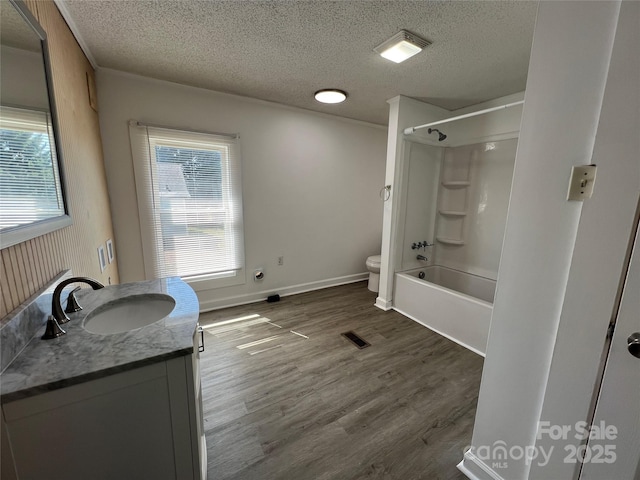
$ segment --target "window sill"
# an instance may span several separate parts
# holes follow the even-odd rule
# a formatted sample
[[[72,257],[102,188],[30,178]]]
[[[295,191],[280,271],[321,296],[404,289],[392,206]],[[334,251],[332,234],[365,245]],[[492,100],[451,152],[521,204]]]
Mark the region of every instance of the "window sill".
[[[244,268],[231,273],[226,273],[182,278],[196,292],[216,289],[231,286],[240,285],[246,283],[245,272]]]

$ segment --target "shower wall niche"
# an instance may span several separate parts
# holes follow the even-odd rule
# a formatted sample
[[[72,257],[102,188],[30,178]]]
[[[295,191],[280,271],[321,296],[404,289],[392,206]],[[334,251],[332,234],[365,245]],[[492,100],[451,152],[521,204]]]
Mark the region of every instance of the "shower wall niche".
[[[437,213],[437,235],[436,240],[438,244],[461,246],[465,244],[467,219],[469,204],[469,188],[471,184],[471,169],[472,159],[468,156],[459,154],[459,148],[444,148],[443,163]]]

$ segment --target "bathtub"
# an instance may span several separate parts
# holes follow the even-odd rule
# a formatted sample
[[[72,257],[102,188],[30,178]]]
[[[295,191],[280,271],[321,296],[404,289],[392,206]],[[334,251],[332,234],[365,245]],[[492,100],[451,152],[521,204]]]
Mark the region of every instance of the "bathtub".
[[[496,284],[494,280],[469,274],[441,266],[430,266],[422,268],[396,273],[395,280],[394,309],[400,313],[467,348],[483,356],[485,355]],[[420,272],[424,272],[424,279],[419,278]]]

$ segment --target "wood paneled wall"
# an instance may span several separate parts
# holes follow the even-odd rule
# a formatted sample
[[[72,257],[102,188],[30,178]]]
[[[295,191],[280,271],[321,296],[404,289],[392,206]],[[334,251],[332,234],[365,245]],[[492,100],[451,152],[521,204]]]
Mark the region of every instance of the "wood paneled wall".
[[[98,119],[98,115],[89,104],[87,76],[93,79],[94,72],[60,13],[52,0],[25,0],[27,5],[47,34],[53,81],[60,131],[61,148],[68,202],[74,225],[0,251],[0,318],[4,317],[56,276],[62,270],[71,269],[75,275],[87,275],[105,283],[118,283],[118,272],[116,260],[100,273],[97,249],[113,236],[110,209]]]

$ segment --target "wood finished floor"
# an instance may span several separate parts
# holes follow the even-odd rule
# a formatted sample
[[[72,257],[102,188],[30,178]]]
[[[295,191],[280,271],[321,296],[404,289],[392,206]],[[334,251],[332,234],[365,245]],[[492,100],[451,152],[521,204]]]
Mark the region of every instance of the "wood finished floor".
[[[252,304],[201,314],[200,321],[205,328],[206,351],[201,356],[203,403],[208,455],[209,480],[272,480],[343,480],[371,478],[395,480],[431,479],[466,479],[455,467],[462,458],[463,448],[470,443],[483,361],[481,357],[395,312],[385,312],[373,306],[375,295],[367,290],[365,282],[281,298],[281,302]],[[361,351],[339,334],[353,330],[372,345]],[[251,316],[245,320],[211,326],[216,323]]]

